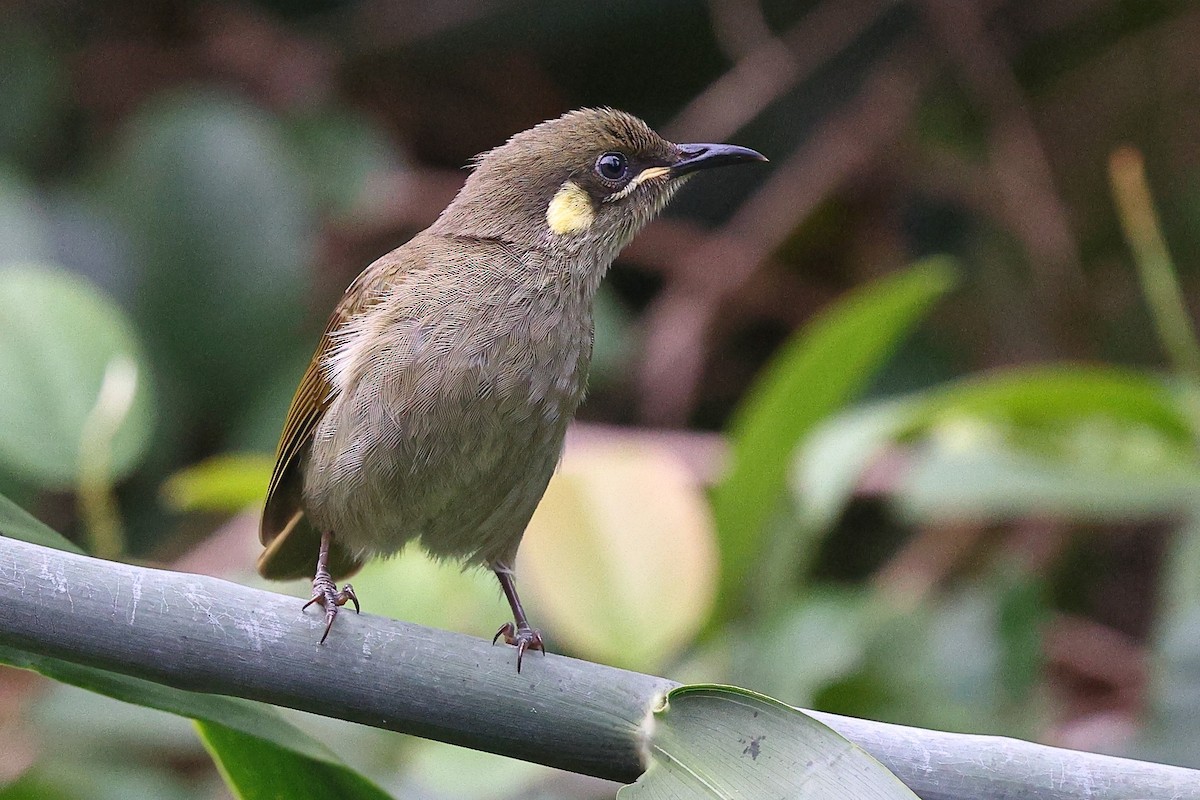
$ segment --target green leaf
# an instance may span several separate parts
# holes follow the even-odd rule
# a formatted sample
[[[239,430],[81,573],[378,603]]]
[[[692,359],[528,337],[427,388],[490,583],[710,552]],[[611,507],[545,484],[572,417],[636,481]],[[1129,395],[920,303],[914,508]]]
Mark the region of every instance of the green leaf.
[[[225,420],[237,415],[255,393],[254,388],[290,354],[303,318],[316,228],[307,193],[278,123],[247,102],[213,92],[187,91],[163,96],[144,106],[122,132],[109,186],[113,203],[129,232],[137,283],[136,315],[142,328],[156,332],[152,344],[157,366],[188,400]]]
[[[822,422],[802,444],[795,455],[790,476],[790,485],[802,522],[822,532],[832,526],[851,497],[862,474],[885,447],[910,428],[915,414],[914,402],[892,401],[850,410]]]
[[[51,548],[83,555],[83,550],[57,532],[46,526],[6,497],[0,494],[0,535]]]
[[[403,164],[385,132],[367,116],[345,107],[324,107],[284,120],[285,134],[304,163],[304,171],[309,183],[309,191],[318,206],[328,209],[334,215],[349,213],[365,200],[386,203],[382,188],[370,195],[371,179],[401,171]],[[386,190],[391,191],[390,183],[385,181]]]
[[[163,485],[162,492],[164,502],[175,511],[192,512],[197,511],[235,513],[257,503],[263,502],[274,463],[273,456],[262,454],[236,453],[215,456],[177,472]]]
[[[146,372],[133,329],[120,310],[86,281],[70,273],[46,266],[25,265],[0,267],[0,376],[0,464],[27,480],[52,489],[72,486],[81,474],[81,449],[100,445],[110,479],[120,477],[134,468],[149,442],[153,406]]]
[[[1119,368],[1063,365],[1010,370],[965,380],[937,390],[845,412],[819,425],[796,454],[790,483],[802,520],[823,529],[834,523],[866,467],[889,443],[905,440],[918,443],[896,490],[902,508],[917,519],[934,520],[967,516],[1006,517],[1041,512],[1104,520],[1117,516],[1157,515],[1189,506],[1200,478],[1187,396],[1151,375]]]
[[[686,800],[781,797],[809,800],[854,798],[858,800],[913,800],[917,796],[869,754],[803,712],[760,694],[733,687],[696,685],[674,688],[655,712],[649,743],[650,766],[637,782],[618,791],[618,800]]]
[[[367,779],[344,765],[329,759],[316,759],[304,756],[217,723],[197,721],[196,726],[202,740],[217,764],[229,787],[240,800],[276,800],[280,798],[304,798],[308,800],[390,800],[390,796]]]
[[[259,763],[305,764],[310,773],[328,774],[342,786],[357,786],[355,780],[345,776],[350,771],[323,745],[283,719],[276,710],[264,704],[218,695],[184,691],[139,678],[0,645],[0,664],[31,670],[57,681],[89,690],[118,700],[191,718],[253,742]],[[62,549],[74,550],[72,546],[52,531],[0,496],[0,534]],[[377,791],[343,794],[343,798],[377,798],[387,796]],[[303,796],[294,793],[276,796]]]
[[[965,380],[926,396],[920,416],[914,419],[914,427],[925,427],[947,417],[971,417],[1005,421],[1024,426],[1049,426],[1092,416],[1101,416],[1154,428],[1171,439],[1190,446],[1195,442],[1195,433],[1179,399],[1161,379],[1148,374],[1118,367],[1070,365],[1056,365],[1015,369]]]
[[[529,524],[518,559],[518,572],[531,604],[556,636],[578,656],[629,669],[653,671],[690,642],[707,618],[714,599],[716,578],[716,545],[709,507],[699,486],[674,454],[650,445],[592,443],[575,448],[564,459]]]
[[[865,388],[873,375],[901,340],[953,283],[953,272],[945,260],[929,260],[904,273],[861,288],[818,317],[785,346],[743,404],[731,426],[732,459],[730,471],[714,491],[713,502],[722,554],[721,592],[726,610],[731,608],[730,600],[740,595],[755,560],[760,557],[765,527],[785,496],[788,469],[796,444],[821,420],[839,409]]]
[[[934,443],[919,449],[893,495],[900,512],[912,520],[929,523],[968,519],[1006,519],[1042,514],[1099,522],[1140,518],[1159,518],[1195,507],[1200,494],[1200,468],[1182,463],[1173,468],[1161,465],[1151,470],[1140,466],[1088,461],[1085,457],[1053,457],[1016,448],[985,428],[965,432],[950,443]],[[1096,433],[1088,437],[1093,444],[1103,445]]]
[[[83,688],[123,701],[191,718],[252,743],[259,764],[288,764],[290,769],[304,763],[309,772],[336,776],[339,786],[355,786],[355,782],[344,775],[351,771],[326,747],[286,721],[271,706],[230,697],[184,691],[142,679],[0,645],[0,664],[31,670],[58,681]],[[387,796],[378,790],[373,793],[343,794],[343,798],[378,798]],[[245,797],[264,796],[246,793]]]

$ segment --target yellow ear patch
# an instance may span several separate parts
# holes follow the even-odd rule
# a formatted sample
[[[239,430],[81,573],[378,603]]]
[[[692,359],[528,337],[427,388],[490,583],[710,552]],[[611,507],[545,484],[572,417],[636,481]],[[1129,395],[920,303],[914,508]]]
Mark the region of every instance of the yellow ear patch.
[[[595,216],[591,200],[586,191],[573,181],[567,180],[554,196],[548,206],[546,213],[546,221],[551,231],[558,235],[582,232],[591,226]]]

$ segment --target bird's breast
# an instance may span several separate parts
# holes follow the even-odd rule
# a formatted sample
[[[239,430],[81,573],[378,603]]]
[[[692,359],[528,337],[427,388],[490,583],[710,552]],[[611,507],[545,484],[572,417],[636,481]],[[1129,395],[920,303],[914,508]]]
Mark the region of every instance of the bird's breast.
[[[498,537],[519,537],[558,458],[566,428],[584,394],[592,347],[591,306],[534,285],[515,282],[470,296],[470,304],[412,299],[350,321],[338,334],[324,368],[336,392],[315,433],[306,475],[305,494],[315,519],[369,552],[388,552],[403,544],[400,534],[430,542],[452,535],[452,530],[495,524]]]

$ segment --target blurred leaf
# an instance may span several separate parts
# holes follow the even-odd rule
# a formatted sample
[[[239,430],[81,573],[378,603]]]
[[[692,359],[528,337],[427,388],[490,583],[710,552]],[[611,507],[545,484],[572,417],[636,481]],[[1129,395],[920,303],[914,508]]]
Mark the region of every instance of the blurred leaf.
[[[929,260],[904,273],[861,288],[821,314],[786,345],[745,400],[731,426],[732,453],[731,470],[716,488],[712,498],[721,548],[721,595],[728,613],[737,613],[730,601],[744,591],[739,585],[749,577],[751,564],[762,555],[762,537],[767,522],[784,497],[789,463],[799,441],[821,420],[840,408],[866,387],[872,375],[931,305],[951,287],[954,275],[946,260]]]
[[[0,535],[51,548],[83,555],[83,550],[57,532],[46,526],[6,497],[0,495]]]
[[[347,107],[323,108],[317,112],[284,120],[286,133],[303,160],[310,191],[316,205],[334,215],[349,213],[362,200],[365,188],[372,177],[385,176],[402,168],[402,159],[385,134],[366,117]]]
[[[918,449],[892,496],[904,516],[924,523],[968,519],[997,520],[1044,514],[1090,521],[1160,517],[1193,508],[1200,497],[1200,469],[1184,465],[1147,471],[1135,464],[1125,468],[1109,463],[1095,463],[1082,458],[1051,458],[1016,449],[997,436],[974,430],[970,435],[959,436],[953,444],[932,443]]]
[[[834,523],[872,459],[890,443],[903,440],[918,442],[900,475],[896,496],[903,510],[919,520],[1008,517],[1043,512],[1103,520],[1118,516],[1160,515],[1187,506],[1200,481],[1200,463],[1195,458],[1193,424],[1186,393],[1176,392],[1155,377],[1119,368],[1065,365],[1010,370],[973,378],[920,394],[845,412],[819,425],[796,454],[790,483],[803,521],[825,530]]]
[[[554,769],[530,762],[447,744],[433,740],[415,739],[411,756],[406,760],[404,772],[405,780],[397,796],[455,800],[466,797],[472,800],[504,800],[529,797],[535,794],[537,785],[556,773]]]
[[[29,188],[13,174],[0,165],[0,267],[8,263],[42,261],[51,258],[51,247],[46,223]]]
[[[730,642],[734,666],[731,671],[745,686],[799,706],[813,707],[820,692],[831,684],[843,680],[862,669],[870,643],[887,614],[871,593],[856,587],[845,589],[818,587],[792,602],[753,629],[741,628]],[[801,652],[805,654],[802,659],[794,656]]]
[[[323,745],[288,723],[270,706],[229,697],[184,691],[141,679],[0,645],[0,663],[37,672],[47,677],[127,702],[191,718],[207,726],[206,731],[228,734],[221,743],[234,742],[253,751],[257,763],[264,769],[305,769],[309,775],[338,776],[329,780],[336,786],[354,788],[369,784],[347,768]],[[347,794],[343,797],[387,797],[376,790],[376,794]],[[264,795],[246,793],[243,797],[258,797]]]
[[[618,800],[649,800],[722,799],[739,797],[836,798],[913,800],[916,796],[904,784],[871,756],[823,724],[796,709],[765,696],[732,687],[693,685],[674,688],[656,711],[648,745],[650,766],[637,782],[618,791]]]
[[[314,759],[212,722],[196,721],[197,730],[230,787],[241,800],[276,800],[280,798],[304,798],[308,800],[390,800],[390,796],[364,777],[330,758]]]
[[[477,635],[491,635],[510,612],[494,575],[483,569],[464,571],[459,564],[434,560],[417,547],[407,549],[395,558],[370,560],[353,580],[356,591],[363,598],[369,597],[371,612],[404,619],[418,624]],[[304,593],[309,591],[308,581],[301,585]]]
[[[113,763],[101,764],[62,763],[65,759],[58,757],[47,759],[30,770],[16,781],[0,790],[0,800],[129,800],[133,798],[152,798],[156,800],[193,800],[195,794],[179,778],[168,773],[166,769],[148,769]]]
[[[1134,741],[1133,756],[1200,769],[1200,758],[1195,745],[1200,739],[1200,517],[1193,514],[1177,532],[1165,561],[1161,607],[1151,644],[1151,678],[1147,687],[1149,719]]]
[[[1001,420],[1024,426],[1050,426],[1096,416],[1149,426],[1174,441],[1190,446],[1196,442],[1196,434],[1177,397],[1163,381],[1156,377],[1124,368],[1099,366],[1053,365],[1008,370],[965,380],[928,395],[922,402],[921,414],[914,422],[914,427],[924,427],[947,417],[966,417]]]
[[[219,723],[304,757],[319,760],[329,760],[333,758],[320,743],[308,737],[282,719],[276,710],[267,705],[230,697],[180,690],[147,680],[0,645],[0,663],[37,672],[46,677],[102,694],[123,701],[195,719]]]
[[[132,469],[145,451],[151,429],[152,402],[138,344],[132,328],[119,309],[83,280],[52,267],[28,265],[0,268],[0,375],[0,463],[32,482],[54,488],[70,487],[80,476],[83,436],[101,434],[89,421],[100,408],[102,385],[111,365],[126,362],[133,366],[124,376],[135,385],[123,387],[134,392],[128,409],[112,409],[111,423],[118,425],[106,453],[111,478],[119,478]]]
[[[275,123],[264,113],[240,101],[210,93],[191,92],[162,97],[141,110],[124,131],[112,172],[111,194],[132,238],[137,274],[137,316],[144,330],[151,331],[158,368],[186,389],[180,394],[196,405],[223,418],[235,417],[259,384],[293,350],[292,340],[302,326],[309,265],[312,259],[314,223],[301,176]]]
[[[876,593],[870,602],[876,613],[866,616],[866,653],[858,669],[822,690],[815,701],[821,708],[841,713],[943,730],[1033,737],[1045,707],[1026,671],[1042,664],[1038,621],[1046,612],[1044,597],[1026,586],[1027,577],[1019,573],[1007,574],[1002,570],[943,594],[930,596],[922,603],[887,592]],[[1014,631],[1012,626],[1021,614],[1030,627]]]
[[[1150,720],[1134,744],[1134,756],[1200,769],[1200,753],[1195,744],[1200,740],[1200,603],[1173,608],[1170,613],[1158,622],[1152,654],[1153,668],[1149,691]]]
[[[589,377],[589,385],[594,388],[602,388],[610,383],[620,381],[628,375],[630,355],[634,348],[634,333],[630,314],[626,311],[607,284],[602,284],[595,297],[594,314],[594,345]]]
[[[528,589],[529,602],[557,636],[582,657],[632,669],[652,670],[689,641],[706,618],[714,596],[716,571],[714,537],[706,501],[688,472],[671,454],[649,447],[599,445],[571,453],[553,478],[527,530],[519,556],[518,575]]]
[[[177,472],[168,479],[162,490],[164,501],[169,507],[178,512],[208,512],[235,513],[264,501],[275,459],[269,454],[235,453],[214,456]]]
[[[911,426],[915,414],[914,403],[899,401],[871,405],[850,410],[822,422],[804,441],[796,453],[791,470],[790,484],[801,519],[816,531],[826,530],[834,524],[852,495],[862,474],[883,449]]]

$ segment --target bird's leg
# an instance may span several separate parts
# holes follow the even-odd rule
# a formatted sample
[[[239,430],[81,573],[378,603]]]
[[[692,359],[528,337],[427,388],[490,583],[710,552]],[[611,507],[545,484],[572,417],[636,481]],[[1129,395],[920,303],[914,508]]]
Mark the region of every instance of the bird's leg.
[[[315,575],[312,583],[313,595],[303,608],[305,609],[317,602],[325,609],[326,625],[319,644],[323,644],[328,636],[339,609],[348,602],[353,604],[357,614],[360,610],[359,602],[350,583],[345,584],[340,591],[334,582],[328,568],[331,533],[325,531],[322,535]]]
[[[516,589],[512,571],[503,565],[498,565],[493,568],[512,610],[515,622],[507,622],[498,630],[493,639],[493,644],[503,636],[506,643],[517,647],[517,671],[520,672],[524,652],[528,650],[539,650],[545,652],[540,632],[532,628],[529,624]]]

